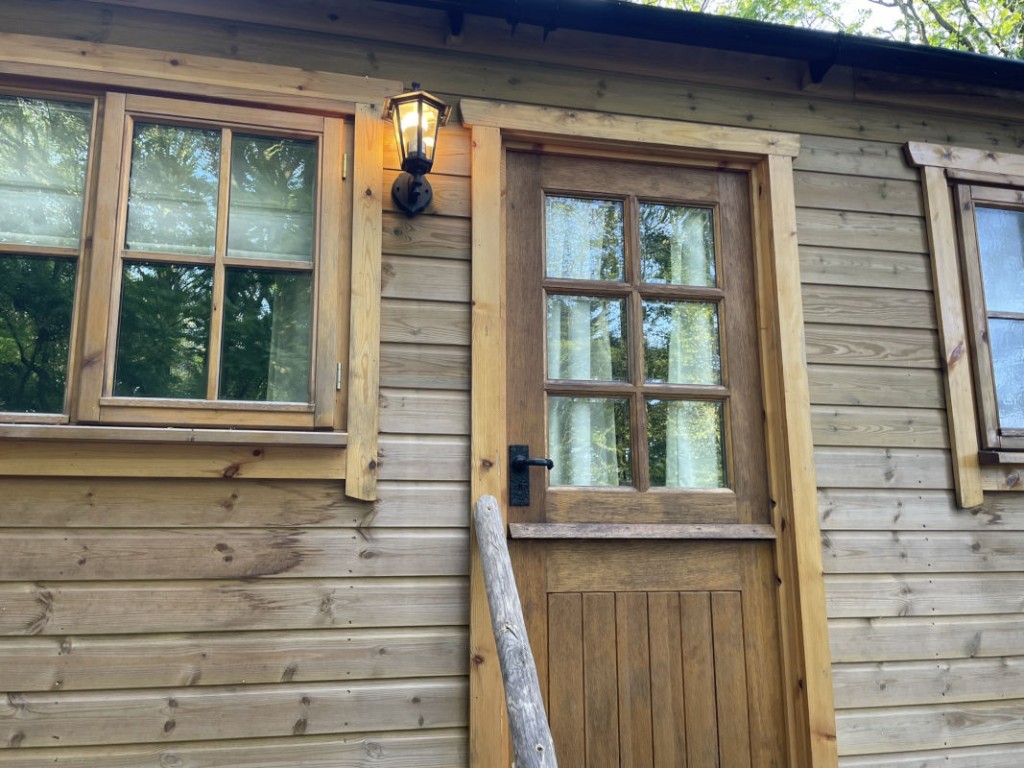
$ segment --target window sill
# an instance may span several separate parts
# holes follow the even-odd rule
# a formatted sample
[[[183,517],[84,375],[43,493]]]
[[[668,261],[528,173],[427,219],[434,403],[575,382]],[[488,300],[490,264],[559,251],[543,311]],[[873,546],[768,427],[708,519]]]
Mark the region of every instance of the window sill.
[[[92,426],[0,423],[0,476],[37,476],[304,479],[343,480],[346,475],[346,452],[347,434],[331,432]]]
[[[1018,451],[1004,451],[984,450],[979,452],[979,463],[983,466],[1013,464],[1017,464],[1024,465],[1024,452]]]
[[[213,444],[224,445],[264,445],[308,447],[312,446],[345,447],[348,434],[339,432],[287,431],[242,429],[209,429],[162,427],[127,427],[0,423],[0,438],[10,438],[36,440],[54,439],[80,441]]]

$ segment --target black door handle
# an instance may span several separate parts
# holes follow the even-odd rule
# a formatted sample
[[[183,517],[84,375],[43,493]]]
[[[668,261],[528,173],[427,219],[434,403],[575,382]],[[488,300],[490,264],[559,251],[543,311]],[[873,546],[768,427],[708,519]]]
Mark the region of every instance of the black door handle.
[[[530,506],[530,482],[529,467],[538,466],[551,470],[555,464],[550,458],[530,458],[529,453],[529,447],[525,445],[509,445],[509,506]]]

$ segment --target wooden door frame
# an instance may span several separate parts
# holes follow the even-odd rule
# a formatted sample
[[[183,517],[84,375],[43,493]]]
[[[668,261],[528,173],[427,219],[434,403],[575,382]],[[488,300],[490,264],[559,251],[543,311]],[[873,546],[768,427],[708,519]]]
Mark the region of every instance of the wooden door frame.
[[[792,160],[799,150],[798,135],[612,114],[463,99],[461,105],[463,124],[471,129],[472,286],[471,467],[472,499],[491,493],[507,511],[506,439],[505,284],[506,267],[504,189],[506,148],[519,145],[542,151],[745,170],[750,177],[761,362],[768,460],[769,492],[774,503],[775,563],[779,580],[779,621],[790,768],[829,768],[837,765],[834,708],[807,374],[804,357],[803,327]],[[469,756],[472,767],[509,765],[507,714],[475,540],[471,549],[470,614],[470,723]]]

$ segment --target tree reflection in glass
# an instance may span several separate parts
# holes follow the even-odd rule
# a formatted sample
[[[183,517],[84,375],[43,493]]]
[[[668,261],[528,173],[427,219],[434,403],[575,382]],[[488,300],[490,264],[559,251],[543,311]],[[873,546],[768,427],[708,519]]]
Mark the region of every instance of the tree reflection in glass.
[[[125,249],[132,250],[210,256],[214,255],[221,131],[175,126],[139,123],[134,128]]]
[[[625,274],[625,256],[623,218],[623,204],[619,201],[549,196],[546,201],[545,215],[546,223],[546,273],[549,278],[622,281]]]
[[[723,429],[723,404],[718,401],[702,401],[647,399],[650,475],[651,485],[655,487],[688,488],[716,488],[726,486]]]
[[[213,269],[208,267],[137,262],[125,264],[123,272],[120,320],[115,368],[114,394],[122,396],[181,398],[205,398]]]
[[[309,383],[311,359],[311,321],[312,275],[307,272],[229,269],[227,275],[220,394],[220,399],[304,402],[310,401]]]
[[[717,285],[712,209],[686,206],[640,203],[641,282],[711,287]]]

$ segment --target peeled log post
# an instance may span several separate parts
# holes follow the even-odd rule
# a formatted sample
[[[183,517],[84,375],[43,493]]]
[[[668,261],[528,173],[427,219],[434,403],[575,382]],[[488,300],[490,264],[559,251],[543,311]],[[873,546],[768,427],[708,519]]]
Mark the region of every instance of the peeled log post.
[[[530,646],[508,551],[503,522],[497,502],[493,496],[485,495],[476,502],[474,517],[483,573],[506,698],[516,768],[557,768],[557,763],[552,738],[542,701],[536,667]]]

